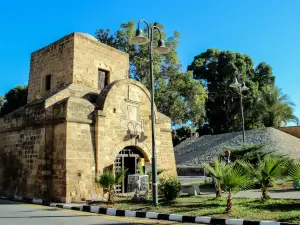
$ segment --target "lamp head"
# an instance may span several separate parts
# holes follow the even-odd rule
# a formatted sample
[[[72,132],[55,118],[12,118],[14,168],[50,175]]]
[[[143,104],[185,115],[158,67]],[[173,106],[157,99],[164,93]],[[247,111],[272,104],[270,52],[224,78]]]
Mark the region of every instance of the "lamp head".
[[[245,85],[245,82],[243,82],[243,84],[241,88],[241,91],[245,91],[250,89]]]
[[[131,44],[139,45],[143,45],[148,43],[149,41],[150,40],[146,37],[145,36],[143,30],[139,29],[137,29],[136,32],[136,36],[134,37],[130,40]]]
[[[170,48],[166,47],[164,42],[161,38],[159,41],[158,39],[158,46],[154,48],[155,52],[159,54],[168,54],[166,53],[170,52]]]
[[[236,77],[234,83],[230,84],[229,86],[233,88],[237,88],[241,87],[241,85],[238,81]]]

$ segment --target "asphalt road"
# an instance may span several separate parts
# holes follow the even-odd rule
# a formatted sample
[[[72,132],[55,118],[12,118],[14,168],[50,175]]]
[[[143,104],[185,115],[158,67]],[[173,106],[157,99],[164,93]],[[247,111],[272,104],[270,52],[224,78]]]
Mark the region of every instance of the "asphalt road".
[[[90,213],[80,212],[55,208],[36,205],[19,203],[7,201],[0,200],[0,224],[3,225],[91,225],[118,224],[118,225],[127,224],[181,224],[177,222],[165,221],[160,221],[147,219],[133,218],[127,218],[117,217],[102,215],[98,215]]]

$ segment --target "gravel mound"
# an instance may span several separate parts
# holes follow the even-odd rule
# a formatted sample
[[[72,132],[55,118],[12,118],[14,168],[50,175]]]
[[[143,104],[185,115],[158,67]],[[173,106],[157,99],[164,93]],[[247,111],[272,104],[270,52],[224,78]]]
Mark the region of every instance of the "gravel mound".
[[[202,166],[203,163],[213,161],[217,155],[224,151],[225,146],[241,146],[243,145],[241,132],[234,132],[230,133],[215,135],[205,135],[198,138],[195,137],[187,139],[174,148],[177,167],[196,166],[194,167]],[[272,128],[267,128],[263,129],[250,130],[246,131],[246,144],[265,144],[265,148],[271,150],[276,150],[280,153],[291,156],[291,158],[300,159],[300,139],[276,129]]]

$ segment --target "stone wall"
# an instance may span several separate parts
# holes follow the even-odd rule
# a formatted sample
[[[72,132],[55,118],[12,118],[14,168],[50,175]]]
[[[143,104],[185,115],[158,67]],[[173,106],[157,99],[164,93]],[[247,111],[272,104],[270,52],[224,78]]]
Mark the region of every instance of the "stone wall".
[[[112,166],[119,152],[126,147],[134,147],[142,153],[147,163],[151,163],[151,108],[149,91],[140,83],[128,78],[129,61],[128,54],[119,51],[103,44],[90,35],[79,33],[73,33],[46,47],[32,53],[28,91],[28,104],[12,113],[0,119],[0,190],[6,194],[68,202],[89,199],[95,191],[95,172],[102,172],[104,168]],[[166,175],[176,175],[175,160],[172,143],[171,132],[171,122],[169,118],[156,111],[156,146],[158,162],[158,167],[166,170]],[[102,90],[98,90],[98,69],[109,71],[109,84]],[[46,92],[45,85],[45,79],[46,75],[51,75],[51,89]]]
[[[48,179],[45,175],[44,171],[45,159],[45,127],[36,125],[26,125],[32,116],[30,116],[31,110],[26,108],[26,113],[22,117],[12,114],[2,119],[0,123],[0,152],[1,158],[0,165],[0,191],[4,192],[9,195],[20,195],[30,197],[39,197],[47,195],[48,188],[46,180]],[[23,121],[22,123],[18,123],[15,121]]]
[[[52,170],[51,171],[52,182],[51,185],[51,199],[55,201],[66,201],[66,189],[67,185],[66,176],[67,171],[66,168],[66,123],[59,123],[61,124],[56,124],[53,129],[53,141],[52,143],[53,147],[53,151],[51,155],[52,156],[51,165]]]
[[[41,98],[46,95],[72,83],[77,84],[81,84],[91,88],[98,89],[98,69],[106,70],[109,74],[109,82],[126,78],[128,77],[129,69],[129,59],[128,54],[101,43],[91,35],[82,33],[73,33],[37,51],[32,53],[31,57],[29,82],[28,89],[28,102]],[[46,76],[51,74],[51,89],[46,92]]]
[[[160,113],[158,113],[158,117],[156,126],[158,127],[158,136],[157,138],[159,147],[157,152],[158,158],[158,168],[160,168],[165,169],[168,173],[163,174],[166,176],[169,175],[175,175],[177,174],[173,171],[176,171],[176,166],[173,145],[171,131],[172,133],[171,126],[171,119],[164,115]]]
[[[88,117],[92,119],[91,114],[94,110],[94,106],[88,101],[84,99],[76,98],[73,97],[68,99],[67,122],[67,126],[66,149],[66,183],[67,181],[66,198],[66,202],[74,201],[78,201],[87,199],[91,199],[92,194],[95,189],[95,143],[95,132],[94,125]]]
[[[300,138],[300,126],[292,126],[288,127],[281,127],[278,129],[284,132],[294,136],[298,138]]]
[[[78,33],[75,33],[74,58],[74,70],[73,83],[83,84],[83,85],[97,89],[98,89],[98,69],[109,71],[109,81],[110,83],[117,80],[128,78],[129,66],[129,59],[128,54],[113,48],[101,43],[96,39],[90,35]]]
[[[151,129],[151,112],[150,95],[148,91],[143,85],[136,81],[129,79],[125,79],[112,84],[104,89],[101,93],[97,101],[100,109],[96,114],[96,129],[97,137],[96,141],[97,163],[97,171],[102,172],[104,168],[109,167],[113,164],[116,157],[121,150],[129,146],[133,146],[143,153],[147,163],[151,163],[152,152]],[[166,169],[166,174],[176,175],[175,159],[173,150],[170,126],[170,119],[156,111],[156,145],[158,161],[158,167],[162,169]],[[139,135],[139,139],[134,135],[135,131]]]
[[[98,97],[97,101],[93,103],[93,98],[98,94],[91,92],[95,89],[88,89],[76,84],[71,85],[47,98],[36,103],[29,104],[0,120],[0,152],[5,154],[2,158],[0,169],[0,189],[8,194],[17,195],[25,197],[38,197],[55,201],[64,201],[68,202],[89,199],[96,191],[95,182],[95,172],[102,172],[104,168],[112,166],[119,152],[126,147],[135,147],[143,154],[147,163],[151,163],[152,152],[151,139],[151,112],[150,95],[147,89],[139,82],[129,79],[125,79],[111,83],[105,88]],[[158,162],[158,168],[167,170],[165,175],[176,175],[175,161],[172,144],[171,131],[171,122],[169,118],[160,113],[156,112],[156,146]]]
[[[71,34],[31,54],[30,71],[29,83],[28,88],[28,102],[31,102],[32,100],[40,98],[46,94],[47,94],[45,87],[46,82],[45,78],[47,75],[51,75],[51,89],[47,92],[51,92],[66,85],[71,84],[73,80],[73,71],[74,49],[74,34]]]

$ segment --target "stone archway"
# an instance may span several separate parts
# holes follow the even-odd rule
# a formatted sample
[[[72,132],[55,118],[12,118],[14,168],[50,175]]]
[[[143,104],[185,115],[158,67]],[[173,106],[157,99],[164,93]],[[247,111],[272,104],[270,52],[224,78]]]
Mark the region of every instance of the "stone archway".
[[[139,172],[137,167],[138,161],[140,158],[144,158],[145,160],[146,156],[139,149],[134,146],[128,146],[121,150],[117,156],[116,157],[114,163],[114,168],[115,174],[119,172],[123,169],[127,169],[127,171],[126,176],[123,181],[120,185],[116,185],[116,193],[127,193],[127,189],[128,175],[133,174],[138,174]]]

